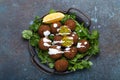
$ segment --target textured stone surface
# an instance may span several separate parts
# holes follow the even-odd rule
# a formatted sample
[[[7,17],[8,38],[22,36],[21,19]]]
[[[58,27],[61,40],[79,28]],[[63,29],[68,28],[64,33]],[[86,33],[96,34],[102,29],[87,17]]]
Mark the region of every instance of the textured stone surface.
[[[0,80],[120,80],[120,29],[120,0],[70,0],[0,0],[0,30],[1,28],[0,35]],[[99,56],[91,59],[92,60],[94,64],[91,69],[87,70],[78,71],[67,75],[54,75],[46,74],[41,71],[40,71],[31,63],[29,54],[28,49],[28,42],[22,39],[21,37],[21,33],[24,29],[28,29],[29,24],[33,19],[36,15],[41,16],[45,14],[47,12],[52,8],[58,10],[66,10],[70,8],[70,7],[74,7],[79,9],[91,17],[92,23],[91,29],[95,29],[99,30],[100,34],[100,45],[101,51]]]

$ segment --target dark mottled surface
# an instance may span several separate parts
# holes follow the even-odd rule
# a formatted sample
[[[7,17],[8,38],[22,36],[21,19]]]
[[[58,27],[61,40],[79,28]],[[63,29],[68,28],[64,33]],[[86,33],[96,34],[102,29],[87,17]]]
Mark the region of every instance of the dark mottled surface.
[[[0,51],[0,80],[120,80],[120,29],[120,0],[0,0]],[[39,71],[36,67],[32,65],[29,54],[28,49],[28,42],[23,40],[21,37],[21,33],[24,29],[28,29],[29,24],[33,19],[36,15],[41,16],[45,14],[47,12],[52,8],[59,10],[66,10],[71,7],[74,7],[79,9],[91,17],[91,19],[93,22],[91,29],[95,29],[99,30],[100,34],[100,45],[101,51],[99,56],[91,59],[92,60],[94,64],[91,69],[87,70],[77,71],[77,72],[66,75],[54,75],[46,74],[41,71]]]

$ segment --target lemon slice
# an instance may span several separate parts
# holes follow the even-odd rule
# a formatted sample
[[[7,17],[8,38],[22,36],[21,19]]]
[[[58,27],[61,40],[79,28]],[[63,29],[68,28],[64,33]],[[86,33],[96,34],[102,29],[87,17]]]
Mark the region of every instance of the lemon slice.
[[[46,15],[43,19],[43,23],[53,23],[61,20],[66,16],[64,14],[60,12],[55,12],[57,13],[53,13]]]
[[[65,26],[61,26],[59,30],[59,34],[63,36],[69,35],[71,32],[71,31],[68,27],[64,25]]]
[[[73,37],[64,36],[62,40],[63,41],[62,46],[67,47],[68,47],[72,46],[73,42]]]

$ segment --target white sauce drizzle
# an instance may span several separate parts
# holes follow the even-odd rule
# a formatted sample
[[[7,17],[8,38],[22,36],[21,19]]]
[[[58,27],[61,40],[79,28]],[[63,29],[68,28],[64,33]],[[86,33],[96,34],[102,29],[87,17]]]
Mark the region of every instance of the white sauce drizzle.
[[[55,47],[58,49],[59,49],[62,47],[60,46]]]
[[[59,32],[60,28],[59,29],[58,27],[57,32]]]
[[[51,40],[50,40],[45,37],[44,39],[43,37],[43,45],[47,47],[48,47],[52,46],[47,42],[51,42]]]
[[[43,42],[51,42],[51,40],[50,40],[45,37],[44,39],[43,37]]]
[[[45,31],[43,32],[44,36],[48,36],[50,33],[50,31],[46,30],[48,31]]]
[[[69,51],[63,51],[66,52],[71,52]]]
[[[86,45],[87,43],[85,40],[84,44]]]
[[[81,44],[83,43],[78,43],[77,46],[77,48],[81,48],[86,46],[82,45]]]
[[[73,38],[75,35],[76,34],[72,34]]]
[[[55,28],[59,27],[58,26],[58,24],[54,23],[53,26]]]
[[[71,49],[68,47],[64,49],[67,51],[69,51]]]
[[[60,40],[62,41],[53,41],[53,44],[62,43],[64,43],[64,41]]]
[[[42,44],[47,47],[50,47],[51,45],[47,43]]]
[[[76,32],[72,32],[75,34],[76,34]]]
[[[64,52],[57,49],[51,48],[49,48],[49,50],[48,54],[52,55],[57,54],[59,54],[64,53]]]

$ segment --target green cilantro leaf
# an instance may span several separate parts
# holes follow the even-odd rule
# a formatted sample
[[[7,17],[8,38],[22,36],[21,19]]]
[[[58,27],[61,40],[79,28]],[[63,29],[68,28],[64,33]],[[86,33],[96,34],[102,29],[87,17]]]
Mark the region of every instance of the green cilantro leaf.
[[[42,21],[39,16],[36,16],[34,21],[33,22],[32,26],[31,24],[29,28],[29,29],[33,31],[33,32],[37,32],[39,28],[39,27],[42,23]]]
[[[35,35],[34,33],[30,39],[30,44],[35,47],[39,46],[38,45],[38,43],[40,38],[38,34],[36,33]]]
[[[32,36],[33,34],[31,30],[25,30],[22,32],[22,36],[24,39],[28,39],[29,40]]]
[[[70,15],[66,14],[65,13],[65,17],[61,20],[62,25],[63,23],[64,25],[65,21],[69,20],[67,19],[71,19],[75,20],[76,18],[75,14],[73,13],[69,14]]]

